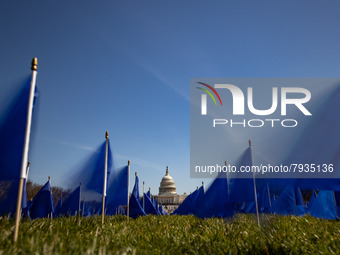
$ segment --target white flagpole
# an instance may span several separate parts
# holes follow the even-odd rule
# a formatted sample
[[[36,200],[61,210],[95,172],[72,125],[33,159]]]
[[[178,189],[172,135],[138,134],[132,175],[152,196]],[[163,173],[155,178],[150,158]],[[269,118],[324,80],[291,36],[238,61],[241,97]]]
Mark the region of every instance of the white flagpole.
[[[225,164],[227,171],[226,171],[227,185],[228,199],[230,195],[229,184],[229,178],[227,165],[227,161],[225,161]]]
[[[106,140],[105,151],[105,155],[104,172],[103,189],[102,207],[102,224],[104,223],[105,207],[106,188],[107,184],[107,173],[108,155],[108,131],[106,131],[105,136]]]
[[[127,182],[127,221],[129,218],[129,183],[130,167],[130,162],[128,159],[128,167]]]
[[[21,215],[22,192],[24,179],[26,178],[26,170],[28,158],[29,143],[30,137],[31,123],[34,97],[36,81],[37,69],[37,58],[33,58],[31,68],[32,72],[30,88],[28,105],[27,114],[25,137],[23,151],[21,166],[19,185],[17,199],[16,216],[14,234],[14,242],[16,242],[18,237],[18,233]]]
[[[145,206],[144,195],[144,191],[145,183],[143,180],[143,210],[145,210]]]
[[[256,211],[257,219],[258,227],[260,227],[259,211],[258,210],[257,194],[256,185],[255,176],[255,172],[253,172],[253,176],[254,190]],[[251,150],[252,143],[250,139],[249,140],[249,145],[251,152],[250,150],[251,154],[251,163],[253,166],[252,148]]]
[[[27,164],[26,175],[25,179],[27,180],[29,171],[30,163],[29,161]]]

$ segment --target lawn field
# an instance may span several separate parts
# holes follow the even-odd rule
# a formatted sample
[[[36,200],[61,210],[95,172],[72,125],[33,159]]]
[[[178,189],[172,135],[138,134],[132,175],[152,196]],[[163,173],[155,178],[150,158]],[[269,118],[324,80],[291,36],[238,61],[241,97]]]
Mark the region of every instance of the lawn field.
[[[240,214],[229,220],[214,218],[204,220],[191,216],[147,216],[127,221],[125,216],[106,216],[104,225],[101,224],[101,217],[84,218],[75,216],[66,218],[53,219],[23,220],[20,225],[19,238],[17,244],[13,244],[13,237],[14,221],[4,218],[0,218],[0,254],[135,254],[289,254],[340,254],[340,222],[318,219],[308,216],[303,217],[287,216],[261,215],[261,228],[258,228],[254,215],[246,215]]]

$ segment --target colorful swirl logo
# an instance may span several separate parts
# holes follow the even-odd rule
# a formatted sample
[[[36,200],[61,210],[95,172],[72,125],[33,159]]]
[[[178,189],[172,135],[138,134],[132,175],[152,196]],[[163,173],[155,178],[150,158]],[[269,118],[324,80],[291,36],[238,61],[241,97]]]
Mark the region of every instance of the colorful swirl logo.
[[[222,107],[222,102],[220,97],[216,90],[211,86],[205,83],[200,82],[196,82],[210,89],[217,97]],[[201,90],[202,90],[208,94],[213,100],[215,104],[216,105],[217,105],[216,101],[214,97],[210,91],[204,88],[198,87],[197,88]]]
[[[211,97],[215,104],[216,107],[217,103],[215,99],[214,94],[216,95],[219,101],[221,106],[222,106],[222,102],[220,97],[216,90],[211,86],[205,83],[201,82],[196,82],[208,88],[207,89],[199,87],[196,88],[199,89],[205,92],[206,92],[206,94],[202,94],[201,97],[201,115],[207,115],[207,94]],[[212,93],[208,90],[209,89],[210,89],[213,93],[212,95]]]

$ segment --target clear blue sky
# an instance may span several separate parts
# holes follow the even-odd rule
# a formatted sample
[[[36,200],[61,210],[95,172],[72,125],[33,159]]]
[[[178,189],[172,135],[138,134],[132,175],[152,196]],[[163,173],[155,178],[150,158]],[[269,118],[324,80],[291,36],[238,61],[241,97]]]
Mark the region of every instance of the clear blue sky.
[[[109,131],[116,167],[123,166],[129,158],[132,163],[132,172],[137,171],[142,181],[156,194],[167,164],[180,193],[193,191],[202,180],[190,179],[189,165],[190,161],[189,93],[190,77],[339,77],[340,67],[340,1],[332,1],[169,1],[42,1],[0,1],[0,65],[1,81],[0,102],[5,102],[19,80],[28,74],[32,57],[37,57],[39,61],[37,83],[41,93],[39,118],[34,147],[30,152],[31,169],[29,178],[38,183],[45,183],[49,174],[52,178],[52,184],[63,186],[64,180],[104,139],[105,130]]]

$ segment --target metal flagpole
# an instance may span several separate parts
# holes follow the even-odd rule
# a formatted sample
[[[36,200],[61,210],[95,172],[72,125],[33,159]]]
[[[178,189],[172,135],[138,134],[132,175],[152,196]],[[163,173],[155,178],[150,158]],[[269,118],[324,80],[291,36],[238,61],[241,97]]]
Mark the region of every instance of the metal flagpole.
[[[254,189],[255,203],[256,209],[257,219],[258,227],[260,227],[259,211],[258,210],[257,193],[256,189],[255,172],[253,172],[253,177]],[[249,140],[249,145],[251,152],[250,150],[251,156],[251,163],[253,166],[252,148],[251,150],[252,143],[250,139]]]
[[[26,182],[27,180],[29,171],[30,163],[29,161],[27,164],[26,174],[26,178],[25,176]]]
[[[145,206],[144,195],[144,189],[145,183],[143,180],[143,210],[145,210]]]
[[[31,80],[29,96],[26,125],[25,134],[25,138],[24,142],[22,159],[19,184],[17,200],[16,214],[14,234],[14,242],[16,242],[18,237],[18,233],[21,215],[21,207],[22,199],[23,183],[26,176],[26,170],[28,158],[29,143],[30,137],[31,124],[33,107],[34,96],[35,90],[37,70],[37,58],[33,58],[31,66],[32,73]]]
[[[227,171],[226,172],[227,183],[227,187],[228,197],[230,196],[229,185],[229,178],[228,174],[227,161],[225,161],[225,166]]]
[[[108,131],[106,131],[105,136],[106,140],[105,151],[105,155],[104,172],[103,189],[102,206],[102,224],[104,223],[105,207],[106,188],[107,184],[107,172],[108,154]]]
[[[129,183],[130,167],[130,162],[128,159],[128,167],[127,182],[127,221],[129,218]]]

